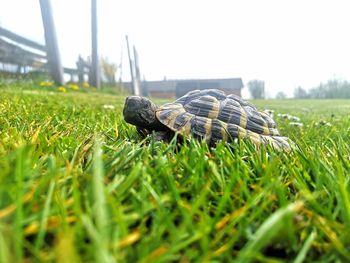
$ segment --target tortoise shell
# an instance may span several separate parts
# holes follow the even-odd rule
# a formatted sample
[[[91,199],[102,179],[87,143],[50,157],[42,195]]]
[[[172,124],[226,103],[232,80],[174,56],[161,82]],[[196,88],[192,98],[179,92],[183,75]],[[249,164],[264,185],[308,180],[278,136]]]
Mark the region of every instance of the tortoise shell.
[[[197,138],[205,139],[208,143],[212,144],[222,140],[230,142],[236,138],[244,139],[247,138],[258,146],[263,143],[267,143],[278,149],[290,149],[288,138],[280,136],[276,124],[270,116],[264,112],[258,111],[256,107],[250,103],[241,99],[234,95],[227,95],[222,91],[214,89],[206,90],[195,90],[188,93],[174,102],[159,107],[156,111],[156,115],[159,121],[172,130],[184,136],[191,134]]]

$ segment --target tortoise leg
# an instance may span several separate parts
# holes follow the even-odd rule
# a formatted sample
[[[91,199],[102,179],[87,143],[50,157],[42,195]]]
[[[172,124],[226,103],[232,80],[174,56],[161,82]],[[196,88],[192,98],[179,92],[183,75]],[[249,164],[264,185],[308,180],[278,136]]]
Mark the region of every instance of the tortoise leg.
[[[173,137],[174,135],[174,133],[173,132],[169,130],[163,131],[155,131],[151,132],[146,129],[138,127],[137,126],[137,131],[141,136],[145,138],[146,137],[149,135],[153,135],[151,136],[157,141],[163,141],[167,143],[169,143]]]
[[[154,139],[157,141],[163,141],[167,143],[171,141],[172,137],[172,135],[170,131],[154,131],[153,134]]]
[[[151,133],[146,129],[138,127],[137,128],[137,132],[143,137],[145,137]]]

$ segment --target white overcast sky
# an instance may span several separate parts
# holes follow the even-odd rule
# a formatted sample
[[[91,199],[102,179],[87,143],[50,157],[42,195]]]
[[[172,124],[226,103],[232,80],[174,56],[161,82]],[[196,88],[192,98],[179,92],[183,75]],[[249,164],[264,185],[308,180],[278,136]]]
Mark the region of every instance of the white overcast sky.
[[[98,0],[99,26],[99,51],[101,55],[108,56],[111,61],[120,64],[122,54],[123,68],[123,80],[129,80],[125,35],[128,34],[130,42],[136,46],[139,54],[141,71],[147,80],[161,80],[165,75],[168,79],[191,78],[220,78],[241,77],[245,83],[252,79],[264,80],[267,93],[272,95],[281,90],[291,96],[295,87],[300,86],[307,89],[313,87],[330,78],[350,79],[350,1],[330,0],[244,0],[239,1],[171,0]],[[88,56],[90,52],[90,0],[51,0],[62,59],[64,66],[74,67],[78,55]],[[39,0],[0,0],[0,25],[33,40],[43,43],[44,38],[39,4]]]

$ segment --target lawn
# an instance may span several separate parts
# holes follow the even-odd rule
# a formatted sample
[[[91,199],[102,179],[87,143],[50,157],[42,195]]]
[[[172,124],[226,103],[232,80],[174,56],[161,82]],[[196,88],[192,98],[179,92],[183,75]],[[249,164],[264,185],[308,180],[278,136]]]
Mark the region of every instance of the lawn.
[[[0,262],[220,262],[350,262],[350,144],[350,101],[270,100],[252,101],[260,109],[268,108],[275,110],[274,117],[282,134],[290,137],[299,146],[290,153],[277,152],[269,147],[256,148],[249,142],[241,141],[228,145],[220,142],[214,149],[194,140],[187,141],[180,147],[174,139],[170,144],[158,143],[151,138],[141,139],[133,127],[124,122],[121,114],[125,96],[89,91],[69,90],[65,92],[27,85],[1,85],[0,90]],[[291,126],[290,121],[277,113],[298,116],[303,126]]]

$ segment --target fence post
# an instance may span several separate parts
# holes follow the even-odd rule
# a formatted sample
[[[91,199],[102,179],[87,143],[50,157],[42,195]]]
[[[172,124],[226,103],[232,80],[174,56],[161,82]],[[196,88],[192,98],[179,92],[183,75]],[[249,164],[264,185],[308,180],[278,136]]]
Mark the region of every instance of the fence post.
[[[128,52],[129,62],[130,67],[131,81],[131,86],[133,95],[137,95],[138,96],[140,95],[140,91],[138,85],[137,87],[137,83],[135,79],[133,63],[130,52],[129,42],[128,39],[128,35],[126,35],[127,48]]]
[[[81,56],[79,55],[78,59],[76,63],[77,68],[78,78],[79,83],[83,83],[84,81],[84,62]]]
[[[99,69],[98,52],[98,48],[97,31],[98,33],[97,26],[97,0],[91,0],[91,40],[92,46],[91,64],[90,81],[90,85],[96,87],[98,90],[100,87],[100,78]]]
[[[55,28],[50,0],[40,0],[41,13],[42,17],[43,25],[45,34],[46,50],[48,61],[49,66],[52,78],[57,85],[63,85],[64,83],[63,74],[63,70],[60,57]]]

